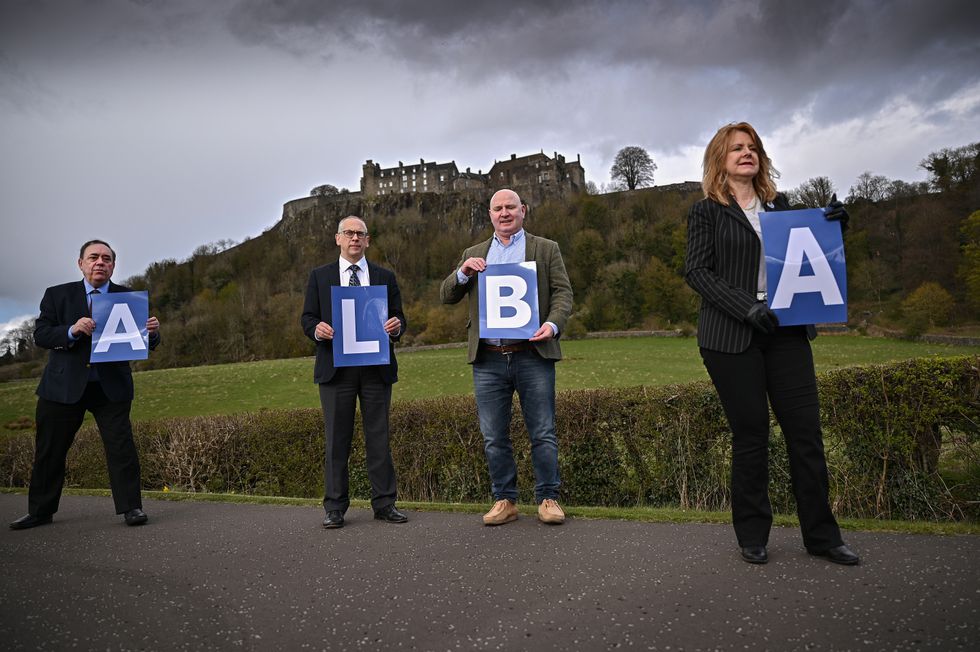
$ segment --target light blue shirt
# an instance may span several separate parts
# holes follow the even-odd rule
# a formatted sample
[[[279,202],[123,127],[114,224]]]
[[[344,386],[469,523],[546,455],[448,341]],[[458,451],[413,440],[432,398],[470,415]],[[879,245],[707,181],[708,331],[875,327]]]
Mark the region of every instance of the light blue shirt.
[[[96,288],[89,283],[84,277],[83,282],[85,289],[86,301],[89,302],[88,296],[95,290],[101,294],[107,294],[109,289],[109,282],[104,283],[102,287]],[[73,335],[72,330],[74,323],[68,327],[68,336],[69,342],[77,341],[77,338]]]

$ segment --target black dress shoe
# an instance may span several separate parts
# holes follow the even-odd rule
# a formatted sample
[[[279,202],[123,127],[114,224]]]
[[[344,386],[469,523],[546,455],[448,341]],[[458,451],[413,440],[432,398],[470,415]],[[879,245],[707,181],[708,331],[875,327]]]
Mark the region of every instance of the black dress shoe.
[[[9,524],[10,529],[17,530],[32,528],[42,525],[49,524],[52,522],[52,515],[38,516],[28,514],[10,523]]]
[[[123,514],[126,525],[131,526],[136,526],[145,524],[148,520],[148,516],[139,508],[135,508],[127,511]]]
[[[834,563],[845,565],[855,565],[859,564],[860,558],[845,545],[841,545],[824,551],[818,551],[808,550],[809,554],[814,556],[823,557]]]
[[[374,519],[383,520],[390,523],[403,523],[408,521],[408,517],[396,509],[394,504],[375,510],[374,515]]]
[[[326,515],[323,521],[322,525],[324,529],[340,528],[344,526],[344,518],[343,513],[339,510],[331,510],[326,512]]]
[[[768,562],[768,556],[766,546],[748,546],[741,548],[741,556],[744,561],[755,564],[764,564]]]

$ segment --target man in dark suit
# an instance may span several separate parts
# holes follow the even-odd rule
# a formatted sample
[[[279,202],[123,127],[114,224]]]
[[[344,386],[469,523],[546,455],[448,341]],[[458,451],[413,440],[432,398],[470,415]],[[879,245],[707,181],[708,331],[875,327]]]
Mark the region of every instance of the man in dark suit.
[[[344,516],[350,504],[348,464],[354,428],[355,404],[359,397],[365,438],[367,470],[372,489],[371,502],[375,518],[392,523],[403,523],[409,519],[396,508],[396,478],[389,445],[389,412],[393,382],[397,382],[397,366],[393,343],[399,339],[406,326],[399,289],[393,272],[368,262],[365,256],[370,240],[365,222],[357,216],[349,216],[340,221],[335,239],[340,251],[339,261],[316,268],[310,274],[301,321],[305,334],[316,343],[314,381],[318,383],[325,427],[324,508],[326,513],[323,528],[339,528],[344,526]],[[383,329],[389,336],[390,363],[386,365],[334,367],[331,288],[335,286],[356,286],[361,285],[387,285],[388,317]]]
[[[495,504],[483,518],[484,525],[500,525],[517,519],[517,472],[509,433],[513,393],[518,393],[531,442],[532,462],[536,479],[535,493],[539,521],[550,524],[561,524],[566,516],[557,501],[560,484],[555,426],[555,362],[562,358],[558,338],[570,315],[572,306],[572,290],[557,243],[525,232],[523,226],[526,210],[517,193],[505,188],[493,194],[488,212],[495,232],[490,239],[466,249],[456,269],[444,281],[441,287],[442,303],[453,304],[469,295],[468,360],[473,366],[474,389]],[[536,262],[539,314],[545,320],[529,340],[481,340],[479,334],[479,290],[475,275],[493,264],[526,262]]]
[[[111,488],[117,514],[123,514],[126,525],[143,525],[148,517],[142,510],[140,487],[140,466],[131,428],[130,409],[134,394],[131,369],[128,362],[90,363],[91,337],[97,325],[91,316],[89,294],[131,291],[125,287],[110,282],[116,260],[115,252],[102,240],[92,240],[82,245],[78,264],[84,279],[47,288],[42,299],[34,333],[35,345],[51,350],[37,391],[36,424],[37,433],[35,455],[29,490],[29,514],[9,524],[12,529],[26,529],[50,523],[58,508],[64,481],[66,456],[87,410],[94,415],[104,445]],[[160,342],[159,321],[152,316],[146,323],[151,350]]]

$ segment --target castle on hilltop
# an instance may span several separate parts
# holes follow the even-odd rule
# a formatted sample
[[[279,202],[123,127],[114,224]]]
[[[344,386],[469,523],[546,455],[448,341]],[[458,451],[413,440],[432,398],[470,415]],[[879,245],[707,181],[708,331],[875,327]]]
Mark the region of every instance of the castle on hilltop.
[[[508,160],[495,162],[486,175],[480,169],[474,174],[469,167],[461,173],[453,160],[448,163],[426,162],[423,158],[417,163],[406,165],[400,161],[396,167],[384,168],[370,159],[363,165],[360,186],[362,195],[366,197],[419,192],[445,193],[467,191],[491,192],[504,188],[514,189],[525,201],[539,203],[547,199],[585,192],[585,176],[579,155],[575,161],[567,162],[563,156],[555,152],[552,158],[542,152],[520,157],[513,153]]]

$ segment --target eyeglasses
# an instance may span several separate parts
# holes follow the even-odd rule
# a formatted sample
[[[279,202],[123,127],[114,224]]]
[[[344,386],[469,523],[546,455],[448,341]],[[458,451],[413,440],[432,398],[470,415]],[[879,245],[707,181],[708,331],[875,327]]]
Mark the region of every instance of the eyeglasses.
[[[361,239],[367,238],[368,234],[366,231],[352,230],[344,230],[340,232],[340,233],[347,238],[350,239],[354,238],[356,236]]]

